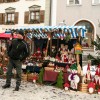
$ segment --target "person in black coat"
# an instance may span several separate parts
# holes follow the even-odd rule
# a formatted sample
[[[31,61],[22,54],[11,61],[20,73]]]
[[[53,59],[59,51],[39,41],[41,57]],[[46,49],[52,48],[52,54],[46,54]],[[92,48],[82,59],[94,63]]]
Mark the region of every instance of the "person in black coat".
[[[26,57],[28,57],[30,53],[29,46],[25,40],[24,39],[24,34],[22,30],[18,31],[17,32],[17,38],[16,39],[12,39],[12,40],[7,49],[7,53],[9,57],[9,62],[7,66],[7,72],[6,79],[6,83],[3,87],[5,90],[5,88],[9,88],[11,84],[12,70],[14,68],[16,68],[16,84],[15,91],[18,91],[19,89],[19,87],[21,83],[21,74],[22,68],[21,70],[22,66],[22,61],[26,59]]]

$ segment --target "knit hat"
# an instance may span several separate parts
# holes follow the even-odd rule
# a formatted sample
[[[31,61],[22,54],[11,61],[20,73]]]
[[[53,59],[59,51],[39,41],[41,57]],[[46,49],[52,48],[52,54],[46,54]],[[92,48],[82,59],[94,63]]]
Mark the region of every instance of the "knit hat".
[[[77,64],[75,63],[71,65],[70,69],[73,70],[77,70]]]
[[[98,71],[97,69],[95,75],[99,75]]]
[[[90,64],[88,64],[87,69],[88,70],[90,70]]]
[[[91,82],[88,84],[88,88],[91,88],[95,89],[95,83],[93,82]]]
[[[24,32],[21,30],[19,30],[18,29],[17,34],[21,34],[24,38]]]
[[[40,51],[40,48],[37,48],[37,51]]]

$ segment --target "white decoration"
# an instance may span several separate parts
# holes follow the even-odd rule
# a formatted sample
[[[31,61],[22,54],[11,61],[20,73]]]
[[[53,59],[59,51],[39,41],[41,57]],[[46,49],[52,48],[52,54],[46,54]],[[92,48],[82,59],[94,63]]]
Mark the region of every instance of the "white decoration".
[[[36,83],[36,80],[34,78],[33,83]]]
[[[68,87],[65,87],[65,90],[68,90]]]
[[[100,95],[100,92],[97,93]]]
[[[80,79],[78,75],[74,75],[74,79],[76,83],[79,83]]]
[[[92,87],[90,88],[89,89],[89,93],[93,93],[94,89]]]

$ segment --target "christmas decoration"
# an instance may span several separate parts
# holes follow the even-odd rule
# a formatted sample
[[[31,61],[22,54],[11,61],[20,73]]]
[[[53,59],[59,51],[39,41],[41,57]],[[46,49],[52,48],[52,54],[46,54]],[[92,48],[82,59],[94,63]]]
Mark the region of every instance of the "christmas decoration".
[[[99,64],[96,69],[96,72],[93,80],[96,85],[96,89],[97,91],[100,86],[100,64]]]
[[[38,83],[42,84],[43,83],[43,79],[44,69],[43,67],[40,71],[38,81],[37,79]]]
[[[90,82],[88,85],[88,86],[89,91],[88,89],[89,93],[93,93],[95,89],[95,83],[94,82]]]
[[[64,84],[63,76],[63,72],[61,70],[58,75],[57,80],[56,87],[61,88],[63,88],[63,82]]]
[[[80,80],[80,79],[77,73],[77,68],[76,64],[72,64],[74,65],[70,65],[72,66],[70,67],[72,71],[70,75],[69,74],[68,79],[70,82],[70,88],[74,90],[77,90],[78,88],[78,84]]]
[[[100,89],[98,89],[98,93],[100,96]]]
[[[64,85],[65,90],[68,90],[69,89],[69,85],[70,84],[66,83]]]
[[[4,76],[5,74],[6,76],[7,68],[8,67],[3,67]]]
[[[91,83],[90,82],[92,79],[90,71],[90,63],[88,63],[86,76],[87,83]]]
[[[36,73],[34,73],[33,79],[33,83],[37,83],[36,82],[38,78]]]

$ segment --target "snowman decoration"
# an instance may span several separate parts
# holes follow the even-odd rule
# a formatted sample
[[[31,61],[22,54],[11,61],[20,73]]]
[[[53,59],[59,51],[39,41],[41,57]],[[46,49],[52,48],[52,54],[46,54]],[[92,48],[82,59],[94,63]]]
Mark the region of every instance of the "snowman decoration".
[[[71,67],[71,73],[68,77],[68,79],[70,82],[70,88],[73,90],[77,90],[79,81],[80,81],[80,79],[77,73],[77,68],[76,64],[73,64]]]

